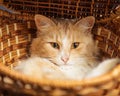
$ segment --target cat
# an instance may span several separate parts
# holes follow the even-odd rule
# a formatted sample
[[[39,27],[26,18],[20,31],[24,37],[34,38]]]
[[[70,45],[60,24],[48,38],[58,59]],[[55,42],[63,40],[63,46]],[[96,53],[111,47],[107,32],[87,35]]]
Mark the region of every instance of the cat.
[[[39,78],[56,79],[71,79],[78,80],[95,77],[104,74],[112,69],[116,64],[120,63],[120,60],[117,58],[110,59],[100,62],[98,57],[99,53],[99,51],[93,38],[93,36],[91,32],[95,22],[95,17],[91,16],[86,17],[79,20],[67,20],[65,19],[53,20],[49,18],[42,15],[35,15],[35,22],[37,29],[37,38],[35,38],[32,42],[30,50],[31,54],[31,56],[29,59],[21,61],[14,69],[18,71],[25,74]]]

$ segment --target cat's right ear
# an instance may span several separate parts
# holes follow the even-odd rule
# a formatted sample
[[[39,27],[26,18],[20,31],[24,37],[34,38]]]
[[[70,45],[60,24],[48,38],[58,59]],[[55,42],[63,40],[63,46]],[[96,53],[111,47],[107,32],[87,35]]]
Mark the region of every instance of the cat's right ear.
[[[79,28],[80,27],[84,28],[86,31],[91,31],[91,30],[93,27],[95,22],[95,18],[93,16],[89,16],[84,18],[83,18],[79,20],[75,23],[75,26]]]
[[[35,15],[35,23],[38,30],[40,30],[44,28],[47,28],[55,26],[55,24],[52,20],[45,16],[41,15],[37,15],[39,14]]]

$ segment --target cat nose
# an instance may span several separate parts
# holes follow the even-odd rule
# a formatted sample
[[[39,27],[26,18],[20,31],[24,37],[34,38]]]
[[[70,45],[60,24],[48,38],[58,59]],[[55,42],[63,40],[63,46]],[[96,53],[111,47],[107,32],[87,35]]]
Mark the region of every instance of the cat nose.
[[[69,59],[69,57],[61,57],[61,59],[64,63],[68,63],[67,62]]]

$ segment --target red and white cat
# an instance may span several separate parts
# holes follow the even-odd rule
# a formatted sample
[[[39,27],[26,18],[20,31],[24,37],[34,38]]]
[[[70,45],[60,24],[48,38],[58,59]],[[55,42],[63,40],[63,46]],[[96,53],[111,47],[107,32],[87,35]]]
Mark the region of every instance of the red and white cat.
[[[98,51],[97,47],[94,40],[93,39],[91,31],[93,27],[95,22],[95,18],[93,16],[89,16],[84,18],[77,21],[71,20],[52,20],[42,15],[35,15],[35,21],[37,28],[37,38],[36,38],[32,41],[31,48],[31,56],[29,59],[21,61],[15,68],[17,70],[25,74],[36,77],[36,78],[61,79],[76,79],[74,80],[89,78],[101,75],[107,72],[113,68],[116,64],[120,63],[120,61],[118,58],[106,60],[100,63],[97,56],[99,54]]]

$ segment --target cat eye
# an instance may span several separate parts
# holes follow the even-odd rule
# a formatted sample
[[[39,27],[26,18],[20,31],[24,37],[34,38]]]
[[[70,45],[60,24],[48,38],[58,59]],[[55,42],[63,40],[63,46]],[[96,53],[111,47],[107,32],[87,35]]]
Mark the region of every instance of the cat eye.
[[[54,42],[50,42],[51,46],[56,49],[59,49],[59,47],[58,43]]]
[[[78,47],[79,46],[79,42],[75,42],[73,43],[72,44],[72,49],[74,49]]]

